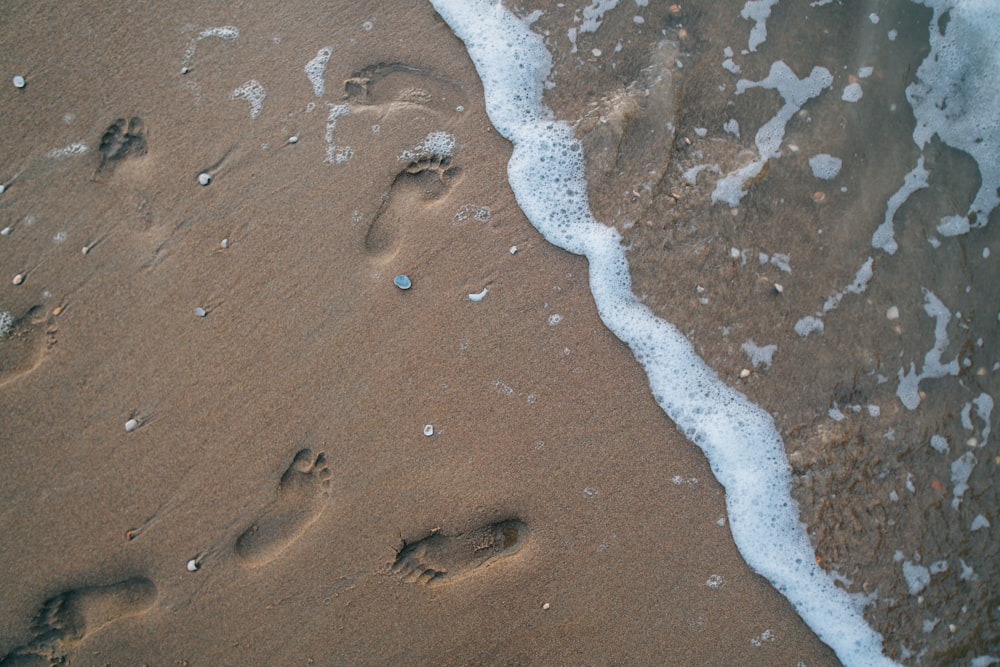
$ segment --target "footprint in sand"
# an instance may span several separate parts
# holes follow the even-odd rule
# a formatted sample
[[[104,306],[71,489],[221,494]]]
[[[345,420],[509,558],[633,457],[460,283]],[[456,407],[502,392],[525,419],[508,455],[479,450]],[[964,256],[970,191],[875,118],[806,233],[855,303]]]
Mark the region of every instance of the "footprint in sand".
[[[303,449],[297,453],[279,482],[276,500],[236,539],[234,552],[249,565],[258,566],[270,562],[301,535],[318,517],[322,510],[321,500],[330,484],[330,473],[324,453],[315,454],[309,449]]]
[[[48,351],[56,344],[58,331],[53,318],[42,305],[34,305],[19,317],[7,316],[4,331],[0,336],[0,386],[30,373],[40,366]]]
[[[65,663],[65,650],[116,621],[143,613],[152,607],[157,598],[157,587],[152,581],[144,577],[137,577],[105,586],[85,587],[67,591],[45,602],[36,622],[37,637],[26,645],[16,649],[0,660],[0,667],[7,667],[15,665],[59,665]]]
[[[448,583],[467,576],[519,551],[527,540],[528,533],[526,525],[515,519],[487,525],[458,535],[446,535],[438,531],[418,541],[402,546],[391,569],[406,580],[429,585]]]
[[[147,151],[144,121],[140,117],[135,116],[126,122],[124,118],[119,118],[107,128],[102,136],[99,149],[102,158],[97,172],[112,170],[118,162],[133,156],[143,156]]]
[[[368,228],[364,243],[365,251],[374,259],[385,261],[392,259],[402,244],[408,221],[424,207],[442,199],[458,181],[461,171],[458,167],[452,166],[450,156],[436,155],[425,155],[411,162],[397,175]]]

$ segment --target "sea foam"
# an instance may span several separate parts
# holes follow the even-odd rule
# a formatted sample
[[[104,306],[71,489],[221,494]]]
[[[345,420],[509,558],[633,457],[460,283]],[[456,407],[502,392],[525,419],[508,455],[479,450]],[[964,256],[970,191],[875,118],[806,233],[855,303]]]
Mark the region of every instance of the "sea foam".
[[[604,324],[628,345],[646,372],[656,401],[687,437],[703,450],[717,479],[725,487],[727,508],[734,541],[747,563],[790,600],[801,617],[846,665],[894,665],[881,652],[882,638],[863,621],[860,600],[841,589],[819,566],[790,491],[791,476],[782,441],[769,414],[721,381],[698,356],[689,341],[671,324],[656,317],[633,295],[626,257],[618,231],[597,222],[590,213],[581,147],[567,123],[557,121],[543,103],[542,95],[552,62],[540,36],[498,2],[487,0],[431,0],[432,5],[465,45],[483,83],[487,112],[495,129],[515,145],[508,167],[509,183],[524,214],[549,242],[588,259],[591,291]]]

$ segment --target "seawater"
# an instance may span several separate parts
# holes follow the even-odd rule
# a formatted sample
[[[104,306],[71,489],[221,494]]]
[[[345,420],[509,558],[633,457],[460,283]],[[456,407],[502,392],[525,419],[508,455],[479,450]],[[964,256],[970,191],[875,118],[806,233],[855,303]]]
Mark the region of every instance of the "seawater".
[[[970,596],[962,606],[927,605],[936,578],[945,597],[992,573],[987,537],[996,493],[981,493],[997,460],[993,433],[998,305],[992,293],[975,294],[995,274],[986,228],[1000,198],[999,7],[987,2],[931,0],[851,7],[823,0],[787,9],[779,0],[752,0],[712,18],[685,15],[682,7],[610,0],[562,10],[562,22],[545,20],[556,8],[514,12],[498,2],[431,0],[435,8],[465,45],[484,84],[487,110],[494,127],[515,145],[507,173],[518,203],[534,226],[553,244],[588,258],[591,290],[603,321],[631,350],[648,375],[652,394],[669,417],[705,454],[726,495],[732,535],[746,562],[786,596],[807,624],[850,666],[939,660],[986,666],[997,659],[996,609]],[[676,76],[691,93],[679,96],[678,115],[664,114],[653,140],[667,138],[656,187],[638,177],[630,197],[654,201],[596,221],[588,196],[586,138],[545,104],[559,94],[552,61],[613,70],[634,32],[658,55],[593,107],[603,124],[638,125],[645,100],[635,94],[640,81],[647,99],[663,77]],[[738,305],[702,314],[712,303],[712,272],[648,277],[628,264],[633,256],[663,268],[677,262],[652,252],[648,229],[671,234],[656,241],[660,255],[679,236],[697,246],[702,267],[728,272],[731,282],[768,282],[768,298],[782,297],[783,319],[743,324]],[[753,373],[783,374],[782,355],[787,347],[808,354],[819,349],[809,387],[752,385]],[[681,308],[687,335],[660,315],[692,276],[701,282]],[[832,253],[842,256],[796,284],[799,259]],[[746,326],[783,341],[772,345],[734,341],[731,329]],[[850,361],[837,357],[852,344],[843,330],[874,332]],[[920,65],[895,76],[892,52],[908,52]],[[734,220],[772,225],[770,236],[734,228]],[[955,268],[955,257],[971,254],[984,266]],[[796,225],[797,240],[783,238],[775,220]],[[945,194],[931,206],[917,206],[927,189]],[[718,29],[687,48],[692,29]],[[866,562],[856,549],[867,540],[877,558]],[[922,528],[940,523],[959,523],[958,533]],[[844,534],[844,514],[854,516],[856,534]],[[938,273],[951,280],[945,304]],[[746,370],[728,372],[744,351]],[[815,49],[802,48],[802,33],[813,36]],[[879,133],[878,113],[895,124]],[[861,142],[884,142],[869,156]],[[787,394],[792,399],[781,415],[775,409]],[[796,296],[782,283],[802,285]],[[853,376],[849,391],[838,375]],[[858,167],[881,161],[892,168]],[[709,341],[712,325],[723,332]]]

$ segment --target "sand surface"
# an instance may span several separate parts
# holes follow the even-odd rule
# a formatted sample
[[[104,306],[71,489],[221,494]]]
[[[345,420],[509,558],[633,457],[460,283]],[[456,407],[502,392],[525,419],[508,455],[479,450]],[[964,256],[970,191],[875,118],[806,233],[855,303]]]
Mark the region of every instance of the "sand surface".
[[[425,3],[291,3],[272,9],[184,3],[150,10],[127,3],[8,7],[3,25],[0,73],[25,75],[27,87],[1,86],[4,191],[0,211],[12,233],[0,239],[1,304],[18,322],[3,343],[0,430],[0,652],[12,664],[463,664],[837,664],[832,655],[798,619],[788,603],[743,564],[726,527],[723,495],[700,453],[676,432],[648,394],[645,378],[627,350],[600,324],[587,289],[585,261],[548,246],[523,218],[505,181],[509,147],[486,122],[478,80],[461,44]],[[434,131],[456,136],[454,155],[445,159],[416,149]],[[317,97],[303,68],[324,46],[333,48]],[[267,92],[259,114],[232,92],[253,79]],[[330,106],[349,105],[327,140]],[[83,154],[47,157],[77,141],[89,147]],[[414,286],[403,293],[391,281],[405,272]],[[418,166],[399,156],[415,149]]]
[[[0,229],[0,306],[14,321],[0,345],[0,650],[4,665],[504,664],[837,665],[837,660],[770,585],[744,565],[727,529],[724,495],[699,450],[679,433],[651,398],[642,368],[600,322],[588,291],[586,261],[549,246],[523,217],[505,180],[510,147],[488,124],[478,78],[464,48],[427,2],[292,2],[269,8],[181,2],[151,9],[124,2],[11,6],[0,26]],[[764,90],[733,112],[726,102],[734,77],[717,65],[723,45],[745,45],[748,22],[734,22],[742,1],[711,8],[650,3],[640,24],[629,1],[568,51],[565,32],[584,3],[527,2],[518,12],[545,11],[533,27],[550,38],[555,66],[546,103],[575,127],[585,147],[594,215],[621,230],[628,244],[636,292],[656,313],[677,324],[720,375],[775,415],[794,469],[797,498],[824,565],[849,577],[851,591],[883,593],[868,614],[896,658],[905,642],[960,639],[970,655],[997,642],[989,622],[963,626],[957,608],[980,610],[957,562],[960,554],[988,580],[997,563],[987,530],[968,537],[968,519],[996,505],[995,461],[984,452],[960,516],[952,513],[947,460],[926,448],[932,432],[960,443],[962,403],[996,388],[996,330],[988,294],[998,271],[980,250],[1000,251],[994,230],[932,253],[926,241],[935,220],[975,191],[975,166],[944,146],[934,154],[940,178],[905,210],[897,258],[879,257],[872,289],[827,317],[825,336],[798,337],[790,327],[854,277],[890,196],[915,158],[911,119],[884,111],[906,106],[901,85],[866,88],[870,107],[833,105],[857,66],[874,63],[880,80],[904,83],[926,52],[926,17],[899,0],[878,9],[902,37],[891,59],[866,42],[846,55],[829,44],[856,43],[860,6],[819,29],[805,8],[775,15],[765,51],[806,54],[792,65],[801,77],[821,58],[841,58],[835,88],[786,137],[805,149],[776,161],[739,208],[711,204],[711,179],[687,183],[682,171],[710,161],[732,170],[752,147],[752,132],[781,106]],[[927,286],[968,317],[945,356],[969,355],[968,374],[924,385],[925,411],[906,413],[879,377],[924,354],[934,338],[918,286]],[[893,550],[930,562],[955,538],[947,587],[908,597]],[[805,177],[807,156],[822,151],[851,156],[858,167],[833,184]],[[779,345],[773,367],[754,367],[740,346],[747,339]],[[740,140],[718,129],[734,113],[745,130]],[[767,60],[745,64],[751,81],[767,76]],[[790,274],[757,253],[791,255]],[[885,502],[916,482],[909,505]],[[921,634],[920,622],[937,614],[945,621]],[[399,273],[413,280],[407,292],[392,285]],[[884,319],[891,304],[903,313],[897,323]]]

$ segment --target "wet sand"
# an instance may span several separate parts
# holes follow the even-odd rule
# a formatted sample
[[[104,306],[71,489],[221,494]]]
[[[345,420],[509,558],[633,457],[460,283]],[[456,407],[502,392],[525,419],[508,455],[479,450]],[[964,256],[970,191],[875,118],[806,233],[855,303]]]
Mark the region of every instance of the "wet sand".
[[[184,4],[148,11],[128,6],[13,8],[4,26],[0,73],[25,75],[25,89],[0,84],[3,147],[0,249],[0,304],[18,323],[0,343],[0,572],[0,653],[14,664],[284,664],[839,664],[779,593],[745,566],[728,533],[723,494],[700,452],[663,416],[628,349],[603,328],[588,292],[585,261],[547,245],[524,218],[505,181],[510,146],[489,127],[480,84],[461,44],[425,3],[293,3],[269,10]],[[825,257],[830,251],[766,225],[768,207],[799,183],[771,178],[738,217],[690,189],[674,199],[698,111],[708,109],[690,72],[672,72],[685,101],[657,88],[657,114],[676,103],[676,131],[626,149],[618,164],[593,162],[615,136],[594,134],[586,106],[644,79],[641,72],[671,47],[691,56],[720,28],[709,15],[674,16],[667,6],[653,8],[614,68],[557,60],[549,103],[560,117],[578,119],[594,168],[613,175],[591,187],[595,210],[628,232],[637,294],[693,338],[711,366],[776,415],[799,478],[841,474],[848,428],[822,441],[788,434],[820,432],[852,336],[822,349],[790,333],[795,319],[816,309],[830,286],[849,282],[869,238],[863,234],[806,288],[771,294],[781,275],[772,264],[741,270],[727,257],[731,247]],[[737,374],[748,363],[738,345],[778,318],[785,322],[772,377],[761,368],[744,384]],[[821,556],[864,551],[839,529],[843,511],[800,492],[804,518],[819,517]],[[621,198],[628,179],[646,170],[658,147],[666,147],[654,197]],[[632,16],[622,11],[594,39],[580,48],[611,53]],[[332,50],[318,96],[303,68],[329,46]],[[234,92],[253,80],[267,92],[259,111]],[[453,154],[420,146],[439,131],[455,136]],[[780,358],[795,345],[794,359],[819,359],[820,377]],[[567,18],[548,5],[537,29],[561,29]],[[76,141],[89,145],[84,154],[46,157]],[[718,340],[718,326],[740,328],[739,341]],[[816,216],[811,199],[794,207],[796,217]],[[706,316],[698,297],[729,305]],[[863,218],[838,202],[836,219]],[[406,292],[391,283],[398,273],[413,279]],[[874,397],[847,395],[840,404],[877,402]],[[921,338],[907,359],[927,350]]]

